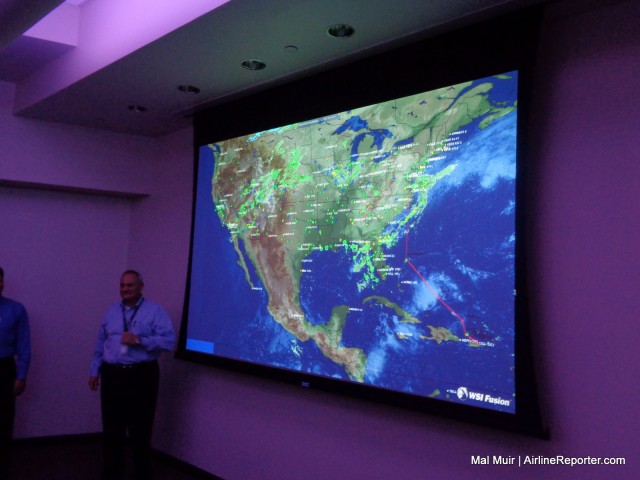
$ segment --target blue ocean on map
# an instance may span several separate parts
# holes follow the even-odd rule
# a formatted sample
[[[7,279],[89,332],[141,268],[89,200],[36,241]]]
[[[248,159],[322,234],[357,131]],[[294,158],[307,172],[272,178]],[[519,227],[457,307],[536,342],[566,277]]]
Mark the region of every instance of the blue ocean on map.
[[[481,129],[476,122],[466,126],[461,147],[448,153],[429,173],[433,174],[450,165],[455,165],[453,172],[440,180],[428,192],[427,206],[396,245],[385,252],[387,264],[399,270],[377,285],[358,290],[363,273],[355,271],[352,257],[345,250],[317,251],[308,256],[313,274],[301,276],[300,303],[308,321],[314,325],[328,322],[333,306],[344,305],[354,307],[347,316],[341,345],[360,348],[367,354],[365,384],[459,402],[452,392],[462,385],[473,389],[489,384],[493,393],[511,399],[514,391],[514,279],[513,274],[515,242],[516,111]],[[229,316],[227,321],[195,326],[190,334],[215,338],[214,352],[243,360],[349,380],[344,368],[327,359],[313,342],[301,342],[275,322],[266,308],[268,298],[252,265],[248,266],[254,290],[249,287],[237,262],[238,254],[216,218],[202,223],[210,231],[207,238],[216,238],[217,244],[193,247],[215,252],[202,269],[223,270],[231,276],[210,295],[191,295],[205,300],[189,308]],[[445,329],[462,341],[435,341],[429,327]],[[415,316],[420,323],[404,322],[388,302]],[[513,412],[513,407],[493,407]],[[206,286],[191,285],[192,290]],[[481,346],[471,346],[469,339]]]
[[[386,254],[394,255],[388,264],[403,269],[400,276],[368,291],[359,292],[356,287],[360,273],[353,272],[349,254],[337,252],[317,252],[312,255],[314,278],[302,278],[301,302],[312,323],[326,323],[333,305],[361,305],[364,298],[374,295],[387,298],[422,320],[421,324],[403,324],[392,310],[374,302],[364,306],[363,313],[349,314],[343,336],[344,346],[361,346],[368,354],[366,382],[379,386],[427,395],[449,383],[452,388],[462,381],[469,385],[479,384],[489,375],[495,375],[494,388],[505,393],[513,391],[513,364],[505,361],[513,351],[513,302],[514,280],[512,273],[514,258],[515,227],[514,206],[515,156],[514,143],[517,116],[513,113],[484,130],[471,131],[459,152],[448,156],[439,168],[456,163],[456,170],[430,190],[428,204],[423,214],[409,232],[408,256],[431,286],[465,321],[470,336],[482,342],[494,344],[492,348],[474,347],[458,342],[440,343],[419,340],[420,335],[431,336],[425,324],[446,328],[459,337],[464,338],[460,320],[438,302],[435,294],[405,264],[405,238]],[[402,280],[415,283],[403,285]]]

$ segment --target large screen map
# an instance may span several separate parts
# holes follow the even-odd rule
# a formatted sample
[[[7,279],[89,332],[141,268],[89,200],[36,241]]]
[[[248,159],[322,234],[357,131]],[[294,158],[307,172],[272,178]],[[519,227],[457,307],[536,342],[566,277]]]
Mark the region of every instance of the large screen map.
[[[185,346],[186,350],[420,396],[512,413],[516,410],[514,366],[517,71],[497,75],[219,142],[201,147],[197,175],[191,272]]]

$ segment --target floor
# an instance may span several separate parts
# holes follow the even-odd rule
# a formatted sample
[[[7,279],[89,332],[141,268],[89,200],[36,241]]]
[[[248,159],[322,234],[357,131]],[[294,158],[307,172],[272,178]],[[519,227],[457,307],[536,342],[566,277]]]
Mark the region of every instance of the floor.
[[[101,468],[102,464],[100,439],[96,436],[80,436],[41,440],[23,440],[14,442],[9,480],[99,480],[101,475]],[[222,480],[214,476],[174,459],[157,453],[154,457],[153,471],[154,475],[153,480]]]

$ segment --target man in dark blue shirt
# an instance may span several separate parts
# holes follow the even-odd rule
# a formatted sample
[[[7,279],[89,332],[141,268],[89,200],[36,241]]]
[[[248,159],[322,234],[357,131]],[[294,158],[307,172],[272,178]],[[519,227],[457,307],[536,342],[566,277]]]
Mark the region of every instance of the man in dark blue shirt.
[[[31,354],[29,323],[27,312],[22,304],[2,296],[4,285],[4,271],[0,267],[0,479],[6,478],[7,467],[15,413],[15,398],[24,392]]]

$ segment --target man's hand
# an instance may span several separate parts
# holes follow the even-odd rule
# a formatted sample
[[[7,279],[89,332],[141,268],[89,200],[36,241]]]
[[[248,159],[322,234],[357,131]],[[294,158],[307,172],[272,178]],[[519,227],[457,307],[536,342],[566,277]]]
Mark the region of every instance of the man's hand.
[[[26,387],[26,380],[15,379],[13,391],[15,397],[19,396],[25,391]]]
[[[132,346],[140,345],[140,339],[136,335],[131,332],[128,331],[123,333],[121,343],[124,344]]]
[[[99,385],[99,377],[97,376],[90,376],[88,382],[89,387],[92,391],[96,391],[98,389]]]

